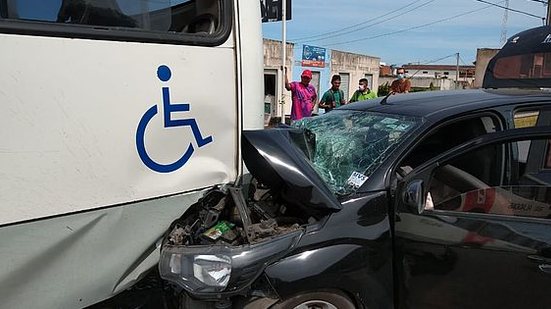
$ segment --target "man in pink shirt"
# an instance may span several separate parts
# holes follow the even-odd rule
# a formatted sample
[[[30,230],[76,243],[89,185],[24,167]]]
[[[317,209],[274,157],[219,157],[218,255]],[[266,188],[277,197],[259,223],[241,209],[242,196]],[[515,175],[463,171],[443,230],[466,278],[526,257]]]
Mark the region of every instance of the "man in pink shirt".
[[[296,121],[301,119],[305,117],[310,117],[313,109],[316,102],[317,96],[316,91],[313,85],[309,84],[312,78],[312,72],[309,70],[304,70],[301,75],[301,81],[296,83],[296,81],[289,83],[287,73],[287,68],[285,68],[285,88],[289,91],[291,91],[292,97],[291,120]]]

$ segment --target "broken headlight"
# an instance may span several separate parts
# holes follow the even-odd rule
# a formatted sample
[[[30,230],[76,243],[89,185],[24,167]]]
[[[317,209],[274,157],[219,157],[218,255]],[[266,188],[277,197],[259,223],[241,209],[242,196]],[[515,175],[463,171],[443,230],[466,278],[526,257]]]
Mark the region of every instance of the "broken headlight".
[[[217,248],[216,253],[213,252],[212,248],[204,248],[205,250],[198,248],[179,250],[182,248],[176,248],[172,247],[162,251],[160,267],[161,273],[166,279],[179,284],[190,291],[213,292],[219,292],[225,289],[229,281],[232,270],[232,262],[230,249],[226,247]]]
[[[232,247],[224,245],[213,245],[209,246],[201,245],[196,246],[174,245],[166,244],[162,246],[159,267],[161,277],[180,286],[193,294],[207,297],[212,294],[236,292],[250,285],[261,273],[266,265],[278,260],[290,250],[298,241],[302,233],[302,229],[258,243]]]
[[[214,288],[225,288],[229,281],[231,273],[231,260],[229,256],[223,255],[199,255],[194,257],[193,268],[193,276],[207,286]]]

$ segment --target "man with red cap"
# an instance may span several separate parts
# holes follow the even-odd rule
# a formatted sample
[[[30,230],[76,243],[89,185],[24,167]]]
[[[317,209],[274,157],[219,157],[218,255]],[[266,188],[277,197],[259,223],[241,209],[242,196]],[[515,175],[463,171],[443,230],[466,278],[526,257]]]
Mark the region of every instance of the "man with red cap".
[[[291,91],[292,97],[291,120],[296,121],[301,119],[305,117],[310,117],[313,109],[316,102],[317,96],[316,91],[314,86],[310,84],[312,77],[312,72],[309,70],[304,70],[301,75],[301,81],[296,83],[296,81],[289,83],[287,73],[287,68],[285,68],[285,88],[289,91]]]

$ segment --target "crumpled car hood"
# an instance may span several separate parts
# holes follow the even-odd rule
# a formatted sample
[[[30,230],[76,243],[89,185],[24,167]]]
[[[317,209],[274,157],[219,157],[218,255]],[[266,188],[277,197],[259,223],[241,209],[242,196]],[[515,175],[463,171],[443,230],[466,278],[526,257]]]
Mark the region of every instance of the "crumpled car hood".
[[[243,131],[242,148],[243,158],[247,167],[253,176],[262,183],[276,190],[280,190],[282,198],[289,204],[302,208],[306,211],[311,210],[340,210],[342,206],[313,168],[307,158],[311,156],[312,145],[315,141],[314,135],[302,130],[291,128],[279,128],[275,129],[248,131]]]

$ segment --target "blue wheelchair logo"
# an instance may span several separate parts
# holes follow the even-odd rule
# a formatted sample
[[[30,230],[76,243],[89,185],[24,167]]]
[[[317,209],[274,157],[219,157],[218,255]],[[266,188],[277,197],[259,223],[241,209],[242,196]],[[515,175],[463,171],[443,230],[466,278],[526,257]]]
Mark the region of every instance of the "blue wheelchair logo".
[[[160,164],[154,161],[147,153],[145,146],[145,133],[147,126],[153,117],[157,115],[158,111],[157,105],[154,105],[146,111],[139,122],[136,134],[136,146],[140,158],[145,165],[156,172],[167,173],[177,170],[186,164],[193,154],[195,150],[191,142],[183,154],[177,161],[170,164]],[[162,92],[164,124],[164,128],[177,127],[190,127],[197,143],[198,147],[202,147],[212,142],[213,140],[212,136],[203,138],[196,120],[194,118],[186,119],[181,119],[171,120],[171,114],[177,112],[186,112],[190,111],[190,104],[184,103],[177,103],[171,104],[170,99],[169,87],[162,87]],[[165,65],[158,66],[157,75],[162,82],[168,82],[172,74],[170,68]]]

